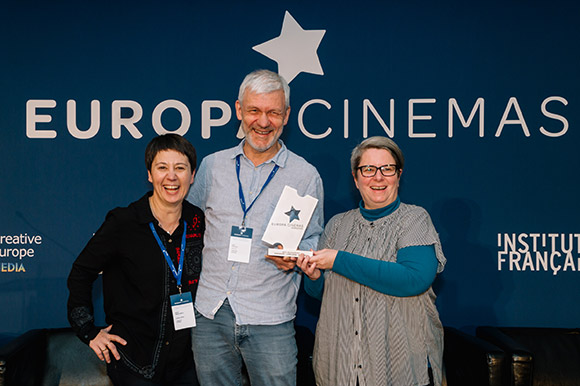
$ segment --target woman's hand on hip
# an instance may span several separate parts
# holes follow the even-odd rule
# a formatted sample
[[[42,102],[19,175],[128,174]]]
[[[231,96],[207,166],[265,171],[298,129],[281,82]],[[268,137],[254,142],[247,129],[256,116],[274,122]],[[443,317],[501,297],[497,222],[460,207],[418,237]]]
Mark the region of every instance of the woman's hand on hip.
[[[116,342],[122,345],[126,345],[127,343],[124,339],[119,336],[109,333],[112,327],[112,324],[106,328],[100,330],[100,331],[94,339],[89,342],[89,346],[96,354],[101,361],[106,361],[107,363],[111,363],[111,359],[113,356],[116,360],[120,360],[120,355],[117,350],[116,346],[114,342]]]

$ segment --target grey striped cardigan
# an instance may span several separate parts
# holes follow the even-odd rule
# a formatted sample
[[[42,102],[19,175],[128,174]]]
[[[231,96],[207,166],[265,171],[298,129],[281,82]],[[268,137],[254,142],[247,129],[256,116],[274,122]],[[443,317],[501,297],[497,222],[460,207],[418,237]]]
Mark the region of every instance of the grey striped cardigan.
[[[420,295],[409,297],[396,297],[383,294],[328,270],[325,274],[325,285],[320,316],[317,327],[314,354],[314,367],[317,383],[321,386],[355,386],[358,377],[360,386],[415,386],[429,384],[428,365],[433,369],[435,386],[442,385],[443,330],[435,304],[435,295],[431,287]],[[427,212],[421,207],[401,203],[398,209],[389,215],[372,222],[365,220],[357,209],[334,216],[327,225],[319,244],[319,249],[332,248],[380,260],[396,261],[397,250],[408,246],[423,245],[434,245],[439,263],[438,273],[442,271],[446,262],[437,233]]]

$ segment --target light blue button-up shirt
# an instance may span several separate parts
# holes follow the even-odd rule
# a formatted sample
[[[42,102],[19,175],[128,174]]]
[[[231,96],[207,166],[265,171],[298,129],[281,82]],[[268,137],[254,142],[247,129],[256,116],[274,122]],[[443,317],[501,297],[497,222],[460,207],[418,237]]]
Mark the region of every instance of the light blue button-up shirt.
[[[273,325],[291,321],[296,315],[296,298],[299,289],[301,276],[296,272],[283,272],[265,258],[267,247],[261,240],[274,209],[286,184],[297,190],[300,196],[309,195],[319,200],[299,247],[303,250],[316,249],[319,237],[323,230],[323,188],[322,181],[315,167],[287,149],[281,140],[281,150],[270,160],[256,167],[244,154],[243,141],[236,147],[217,152],[205,157],[201,163],[188,197],[189,201],[205,211],[206,225],[201,276],[194,306],[203,316],[212,319],[227,297],[236,317],[236,324]],[[232,262],[227,259],[232,226],[242,226],[243,212],[239,197],[235,162],[240,154],[240,179],[247,208],[259,196],[247,214],[244,226],[254,229],[249,263]],[[280,167],[270,182],[260,194],[260,190],[276,164]]]

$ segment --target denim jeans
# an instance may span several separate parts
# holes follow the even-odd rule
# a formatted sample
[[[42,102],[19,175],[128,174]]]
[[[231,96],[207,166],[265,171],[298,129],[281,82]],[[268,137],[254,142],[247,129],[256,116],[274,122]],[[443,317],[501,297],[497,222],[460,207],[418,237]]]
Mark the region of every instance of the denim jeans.
[[[242,386],[242,362],[245,363],[252,386],[296,386],[297,349],[293,322],[289,321],[278,325],[236,325],[235,318],[227,299],[211,321],[196,312],[196,326],[192,330],[192,343],[198,378],[201,385],[206,386]]]

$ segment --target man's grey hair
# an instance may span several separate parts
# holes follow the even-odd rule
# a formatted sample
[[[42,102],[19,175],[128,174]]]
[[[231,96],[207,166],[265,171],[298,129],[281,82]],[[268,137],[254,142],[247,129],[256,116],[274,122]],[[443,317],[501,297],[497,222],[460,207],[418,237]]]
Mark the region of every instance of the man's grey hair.
[[[284,91],[285,101],[285,109],[289,108],[290,93],[290,89],[288,84],[282,76],[269,70],[255,70],[247,75],[240,86],[238,97],[240,104],[242,103],[246,89],[258,94],[264,94],[280,90]]]

